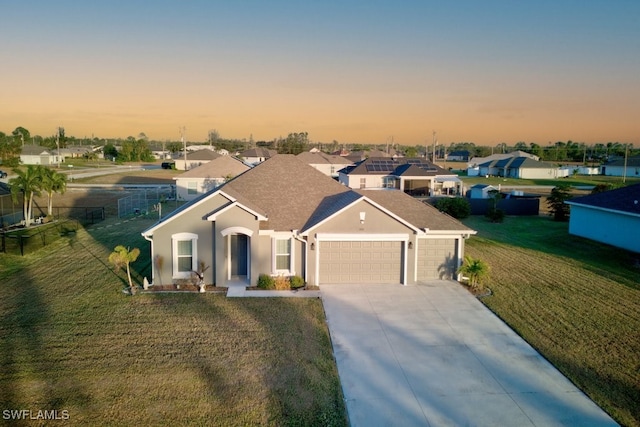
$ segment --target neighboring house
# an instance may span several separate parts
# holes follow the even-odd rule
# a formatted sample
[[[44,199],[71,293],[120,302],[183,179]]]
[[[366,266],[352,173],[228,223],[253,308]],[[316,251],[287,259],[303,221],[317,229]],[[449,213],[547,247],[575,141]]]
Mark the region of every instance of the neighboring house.
[[[44,147],[37,145],[29,144],[22,147],[20,158],[20,162],[27,165],[51,165],[64,162],[64,157],[55,153],[55,150],[50,150]]]
[[[189,170],[195,168],[211,161],[222,156],[212,150],[206,149],[196,151],[192,152],[186,152],[186,160],[183,152],[181,156],[175,159],[175,168],[178,170]]]
[[[454,151],[450,153],[447,154],[447,156],[446,160],[449,161],[457,161],[466,162],[469,160],[470,156],[470,152],[466,150],[460,150],[458,151]]]
[[[491,191],[499,191],[498,188],[492,186],[487,184],[474,184],[470,189],[468,194],[469,198],[474,199],[489,199]]]
[[[349,160],[338,155],[327,154],[317,151],[315,152],[303,152],[297,155],[298,158],[326,175],[334,178],[338,178],[338,171],[347,166],[352,164]]]
[[[189,277],[202,261],[208,268],[204,274],[206,283],[221,286],[238,281],[254,285],[260,274],[301,276],[310,285],[353,283],[394,283],[411,284],[421,281],[456,277],[456,272],[463,259],[465,239],[476,232],[451,217],[399,191],[355,191],[340,184],[291,155],[277,155],[210,192],[182,206],[141,233],[151,244],[151,259],[164,261],[154,263],[152,284],[166,284]]]
[[[176,182],[176,197],[180,200],[191,200],[219,186],[230,179],[250,169],[250,167],[236,158],[228,156],[220,156],[209,162],[203,164],[173,178]]]
[[[75,146],[69,146],[65,148],[61,148],[59,151],[60,155],[65,158],[82,158],[86,156],[90,153],[97,151],[94,147],[86,145],[77,145]],[[59,150],[51,150],[56,154]]]
[[[569,223],[569,233],[635,252],[640,254],[640,183],[621,188],[572,199],[566,202],[571,208]]]
[[[462,183],[457,176],[425,159],[421,158],[404,158],[370,157],[339,171],[339,182],[351,188],[368,189],[398,189],[409,194],[419,196],[425,195],[462,194]]]
[[[600,168],[597,166],[589,166],[569,165],[565,165],[560,167],[561,170],[565,171],[566,176],[579,175],[600,175]]]
[[[385,158],[389,158],[393,157],[393,155],[377,149],[372,149],[374,150],[358,151],[351,152],[345,155],[339,154],[348,159],[351,163],[355,163],[359,162],[368,158],[378,158],[382,157]]]
[[[241,152],[239,155],[245,162],[252,165],[256,165],[272,157],[277,154],[277,151],[264,148],[258,147]]]
[[[479,165],[484,164],[491,161],[498,160],[506,159],[516,157],[527,157],[536,161],[540,160],[538,156],[521,151],[516,151],[508,153],[495,154],[485,157],[475,157],[468,161],[467,168],[467,176],[476,176],[481,175]]]
[[[624,158],[619,159],[608,162],[601,166],[601,174],[608,176],[615,176],[640,177],[640,156],[633,156],[626,159],[626,166]]]
[[[537,161],[528,157],[512,157],[503,159],[489,161],[479,165],[480,175],[498,176],[508,178],[531,179],[552,179],[569,176],[568,171],[560,168],[550,163]]]

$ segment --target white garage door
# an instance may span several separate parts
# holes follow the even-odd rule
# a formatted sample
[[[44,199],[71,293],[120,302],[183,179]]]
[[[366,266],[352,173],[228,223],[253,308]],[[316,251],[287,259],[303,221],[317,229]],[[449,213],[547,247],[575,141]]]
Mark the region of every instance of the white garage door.
[[[418,239],[417,280],[450,279],[454,277],[457,262],[456,239]]]
[[[401,283],[402,267],[402,242],[398,241],[321,241],[320,245],[319,260],[319,284],[337,283]]]

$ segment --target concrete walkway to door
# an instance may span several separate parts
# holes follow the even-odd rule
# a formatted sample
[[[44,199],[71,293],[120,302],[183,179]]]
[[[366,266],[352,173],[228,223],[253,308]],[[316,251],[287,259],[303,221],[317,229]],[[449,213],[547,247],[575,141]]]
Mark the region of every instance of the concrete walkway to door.
[[[321,293],[350,421],[352,426],[548,426],[562,425],[581,426],[610,426],[616,423],[530,346],[460,285],[449,281],[434,281],[420,285],[321,285]]]

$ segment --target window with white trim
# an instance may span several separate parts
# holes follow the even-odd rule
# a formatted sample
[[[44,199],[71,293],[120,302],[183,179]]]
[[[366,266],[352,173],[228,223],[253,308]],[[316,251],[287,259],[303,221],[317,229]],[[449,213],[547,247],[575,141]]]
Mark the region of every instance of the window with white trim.
[[[273,238],[273,267],[272,269],[274,274],[293,274],[293,268],[292,239],[290,238]]]
[[[173,278],[186,278],[190,277],[192,271],[197,270],[197,243],[198,235],[191,233],[180,233],[172,235],[172,246]]]
[[[198,193],[197,186],[198,186],[198,182],[196,181],[189,181],[187,184],[187,194],[192,195],[194,195]]]

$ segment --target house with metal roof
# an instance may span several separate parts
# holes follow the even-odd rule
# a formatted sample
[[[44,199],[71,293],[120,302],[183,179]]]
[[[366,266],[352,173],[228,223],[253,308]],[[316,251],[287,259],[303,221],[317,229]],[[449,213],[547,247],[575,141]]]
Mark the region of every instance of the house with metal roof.
[[[360,283],[392,283],[411,284],[421,281],[456,277],[456,272],[463,259],[465,239],[475,232],[453,218],[399,191],[374,191],[350,189],[306,164],[293,155],[276,155],[209,192],[180,207],[141,233],[151,244],[151,259],[165,261],[154,264],[152,284],[168,284],[188,277],[203,263],[210,268],[205,271],[205,283],[220,286],[239,281],[254,285],[260,274],[300,276],[310,285]]]
[[[456,175],[423,158],[404,158],[370,157],[339,171],[339,182],[351,188],[358,189],[396,189],[414,196],[454,195],[462,193],[462,182]]]
[[[617,189],[575,198],[565,202],[571,207],[569,222],[569,233],[614,246],[640,253],[640,184],[635,184]]]
[[[479,174],[482,176],[496,176],[508,178],[533,179],[553,179],[568,176],[568,171],[547,162],[541,162],[528,157],[511,157],[488,161],[479,165]]]

